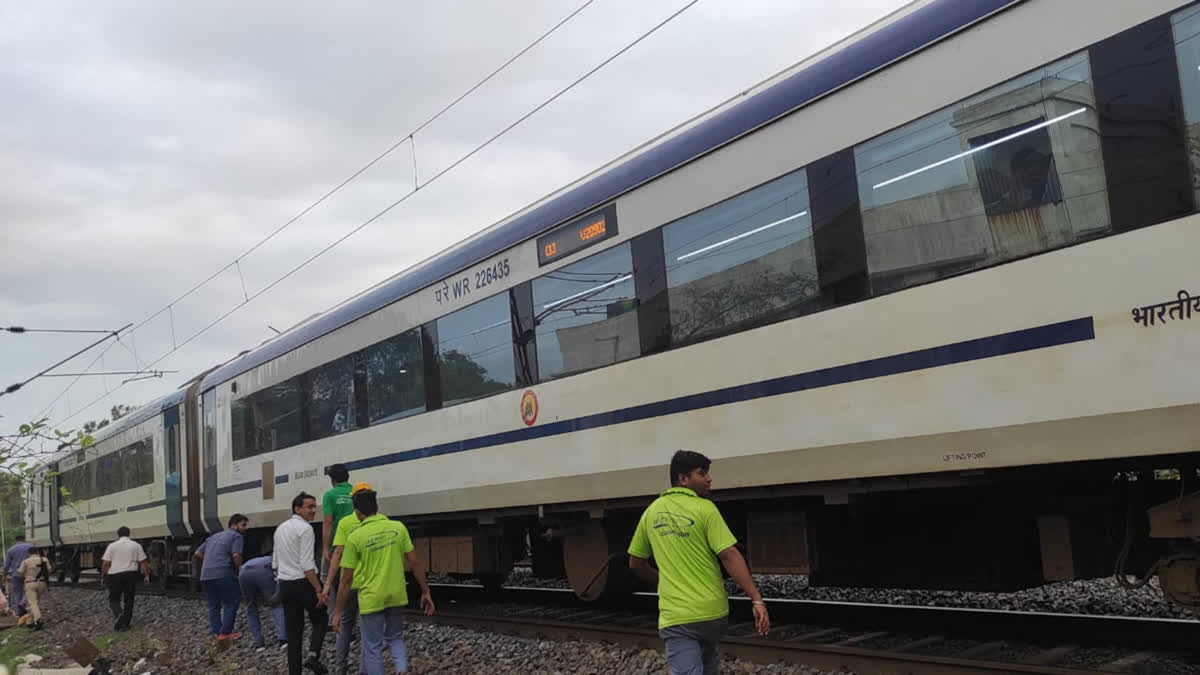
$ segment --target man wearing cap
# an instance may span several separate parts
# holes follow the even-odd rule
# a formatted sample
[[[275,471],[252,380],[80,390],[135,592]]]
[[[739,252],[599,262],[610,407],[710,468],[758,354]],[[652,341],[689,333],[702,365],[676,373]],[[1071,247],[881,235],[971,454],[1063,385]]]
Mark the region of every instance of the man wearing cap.
[[[384,675],[383,650],[388,645],[396,672],[407,672],[407,655],[403,635],[404,611],[408,603],[405,569],[407,563],[421,589],[420,607],[426,615],[432,615],[435,610],[422,564],[416,554],[407,528],[400,522],[379,514],[376,493],[370,490],[361,490],[354,495],[353,503],[361,521],[358,528],[346,538],[341,564],[342,577],[333,619],[334,630],[340,632],[347,598],[351,589],[357,587],[362,638],[363,659],[368,675]]]
[[[345,604],[345,615],[342,622],[342,629],[337,633],[335,645],[334,675],[343,675],[347,672],[350,645],[358,618],[358,580],[351,584]],[[333,551],[330,566],[331,571],[326,578],[324,590],[327,597],[335,599],[340,577],[339,570],[347,538],[360,526],[361,520],[358,511],[353,511],[336,523],[336,531],[333,542]],[[367,482],[359,482],[354,485],[350,492],[350,498],[362,491],[372,491],[372,487]],[[365,664],[361,656],[361,642],[360,644],[360,673],[366,673]]]

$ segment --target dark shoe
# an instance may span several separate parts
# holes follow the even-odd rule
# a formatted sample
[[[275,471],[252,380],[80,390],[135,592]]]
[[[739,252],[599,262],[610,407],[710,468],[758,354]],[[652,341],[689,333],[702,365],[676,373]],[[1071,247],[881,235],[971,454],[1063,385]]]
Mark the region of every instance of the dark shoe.
[[[40,619],[33,624],[33,628],[36,630],[43,630],[44,628],[44,621]]]
[[[310,669],[317,675],[326,675],[328,671],[326,667],[320,662],[319,657],[315,654],[311,654],[308,659],[303,663],[304,667]]]

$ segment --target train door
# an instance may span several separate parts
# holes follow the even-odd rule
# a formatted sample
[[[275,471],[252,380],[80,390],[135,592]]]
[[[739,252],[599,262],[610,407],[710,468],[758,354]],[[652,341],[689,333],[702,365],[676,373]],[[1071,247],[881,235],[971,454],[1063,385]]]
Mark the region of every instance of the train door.
[[[186,459],[187,503],[187,520],[194,535],[201,535],[206,531],[201,514],[200,455],[200,431],[199,427],[200,409],[197,393],[200,382],[199,378],[187,390],[184,401],[184,455]]]
[[[211,532],[218,532],[223,528],[218,514],[218,493],[216,463],[216,389],[210,389],[201,396],[201,409],[202,413],[200,438],[203,458],[204,519]]]
[[[180,407],[176,405],[165,410],[164,415],[165,487],[166,519],[169,532],[174,538],[185,538],[188,532],[183,519],[182,488],[181,427],[180,420]]]

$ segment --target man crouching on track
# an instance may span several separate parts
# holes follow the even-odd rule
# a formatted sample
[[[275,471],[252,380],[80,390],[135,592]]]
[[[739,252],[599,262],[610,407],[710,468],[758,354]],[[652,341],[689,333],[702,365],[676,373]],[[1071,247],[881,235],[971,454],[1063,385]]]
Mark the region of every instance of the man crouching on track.
[[[334,631],[340,631],[342,614],[351,588],[357,588],[363,658],[368,675],[384,675],[382,651],[385,641],[389,646],[394,667],[400,673],[407,672],[407,655],[403,635],[404,608],[408,603],[405,575],[405,561],[409,566],[421,589],[420,607],[426,615],[432,615],[435,609],[422,565],[417,557],[407,528],[401,523],[378,513],[376,492],[369,490],[360,490],[353,495],[353,505],[361,521],[359,527],[347,537],[340,564],[342,571],[333,621]]]
[[[637,576],[656,587],[659,597],[659,633],[665,644],[670,675],[716,675],[719,671],[719,640],[727,626],[728,602],[717,559],[751,599],[757,631],[764,636],[769,630],[768,612],[741,553],[735,547],[736,541],[717,508],[707,497],[711,493],[710,460],[700,453],[682,450],[675,452],[670,465],[671,487],[649,506],[640,519],[629,547],[630,567]],[[651,556],[656,560],[657,571],[646,563]]]

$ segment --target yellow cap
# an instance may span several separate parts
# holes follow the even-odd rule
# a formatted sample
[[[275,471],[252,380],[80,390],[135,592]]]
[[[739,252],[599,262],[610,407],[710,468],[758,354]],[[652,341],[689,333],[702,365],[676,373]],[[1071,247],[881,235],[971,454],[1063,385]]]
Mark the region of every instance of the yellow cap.
[[[354,485],[350,493],[352,496],[358,492],[364,490],[373,491],[373,489],[369,483],[365,482],[359,482]]]

